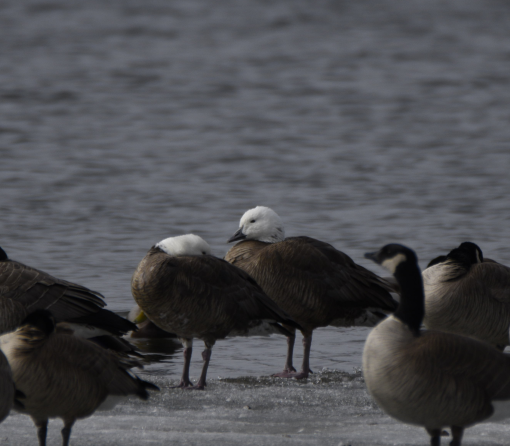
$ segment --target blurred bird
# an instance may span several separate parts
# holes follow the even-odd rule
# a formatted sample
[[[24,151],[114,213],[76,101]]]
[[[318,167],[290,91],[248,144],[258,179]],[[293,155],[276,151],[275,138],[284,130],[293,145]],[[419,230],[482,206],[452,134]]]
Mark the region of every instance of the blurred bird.
[[[110,396],[119,396],[136,395],[145,401],[149,395],[146,389],[159,390],[156,386],[133,375],[128,368],[138,364],[132,360],[127,360],[89,341],[56,330],[55,320],[48,310],[36,310],[25,319],[17,330],[1,336],[2,349],[11,366],[13,378],[17,388],[24,394],[23,405],[15,404],[15,409],[30,416],[37,428],[40,446],[45,446],[48,418],[60,417],[65,422],[62,431],[63,446],[68,446],[72,427],[77,419],[88,417]]]

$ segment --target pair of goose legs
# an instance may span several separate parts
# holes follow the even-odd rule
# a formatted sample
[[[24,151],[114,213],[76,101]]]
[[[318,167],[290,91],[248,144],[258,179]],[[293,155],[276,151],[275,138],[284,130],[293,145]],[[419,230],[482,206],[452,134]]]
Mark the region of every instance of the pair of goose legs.
[[[304,352],[302,366],[300,372],[296,372],[296,370],[293,366],[293,354],[295,339],[295,329],[290,327],[286,327],[291,334],[287,339],[287,353],[285,365],[283,372],[272,375],[277,377],[303,379],[308,377],[311,372],[309,362],[312,338],[312,333],[303,333],[303,344]],[[188,390],[204,390],[206,383],[206,377],[212,351],[212,345],[206,343],[206,349],[202,352],[203,364],[202,371],[199,380],[194,386],[189,377],[189,372],[192,353],[192,340],[188,339],[181,339],[184,349],[183,353],[184,359],[184,364],[180,384],[174,388],[182,388]]]
[[[430,445],[433,446],[440,446],[441,442],[441,436],[444,436],[445,432],[440,429],[431,429],[425,428],[429,434],[431,438]],[[450,446],[461,446],[461,442],[463,434],[464,428],[456,426],[451,426],[452,435],[453,439],[450,443]]]
[[[37,428],[37,433],[39,442],[39,446],[46,446],[47,431],[48,419],[42,420],[33,419],[34,423]],[[62,437],[62,446],[69,446],[69,443],[71,432],[72,427],[76,419],[68,419],[64,421],[64,427],[61,431]]]
[[[293,366],[293,354],[295,339],[295,329],[291,327],[285,326],[285,327],[292,335],[287,337],[287,352],[285,366],[282,372],[274,374],[275,377],[289,378],[302,379],[307,378],[312,372],[309,365],[312,337],[312,331],[308,332],[303,332],[303,360],[300,372],[296,372],[296,370]]]

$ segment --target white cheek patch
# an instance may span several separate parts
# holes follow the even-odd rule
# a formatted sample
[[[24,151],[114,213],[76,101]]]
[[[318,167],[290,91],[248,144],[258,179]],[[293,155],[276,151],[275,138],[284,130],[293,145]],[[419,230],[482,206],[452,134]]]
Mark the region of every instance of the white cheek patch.
[[[400,253],[394,257],[387,259],[381,263],[381,267],[382,266],[387,269],[390,273],[394,274],[399,264],[406,261],[407,259],[405,255],[401,253]]]
[[[476,250],[476,255],[477,263],[482,263],[482,261],[480,257],[480,254],[478,250]]]

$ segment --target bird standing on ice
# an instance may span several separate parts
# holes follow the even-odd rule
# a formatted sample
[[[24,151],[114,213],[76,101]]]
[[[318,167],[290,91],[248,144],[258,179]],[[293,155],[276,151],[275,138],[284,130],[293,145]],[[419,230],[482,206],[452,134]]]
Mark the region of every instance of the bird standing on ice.
[[[211,350],[217,339],[222,339],[228,336],[277,333],[290,334],[280,323],[293,327],[300,327],[269,298],[248,274],[225,261],[210,255],[211,251],[209,246],[201,237],[191,234],[168,238],[154,245],[142,260],[133,275],[131,286],[134,299],[150,320],[163,330],[177,334],[184,346],[184,366],[179,388],[204,389]],[[196,385],[192,386],[189,376],[193,337],[202,339],[206,347],[202,355],[204,362],[201,375]]]
[[[350,257],[324,242],[308,237],[296,237],[286,238],[283,224],[279,216],[270,208],[259,206],[246,212],[240,220],[240,228],[227,242],[239,242],[229,250],[225,257],[227,261],[249,273],[269,296],[273,300],[297,322],[302,326],[304,353],[301,370],[298,374],[293,366],[293,351],[295,339],[295,329],[288,327],[292,334],[287,338],[288,346],[286,361],[283,372],[274,375],[289,378],[307,378],[310,372],[309,360],[313,329],[330,325],[341,327],[360,326],[373,326],[396,308],[396,303],[390,295],[391,286],[373,273],[355,263]]]

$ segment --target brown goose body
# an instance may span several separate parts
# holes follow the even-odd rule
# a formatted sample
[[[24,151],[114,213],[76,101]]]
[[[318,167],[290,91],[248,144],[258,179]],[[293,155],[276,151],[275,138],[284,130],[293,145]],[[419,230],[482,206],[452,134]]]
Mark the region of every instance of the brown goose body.
[[[284,371],[276,376],[302,378],[306,378],[310,372],[309,361],[312,333],[315,328],[329,325],[346,327],[358,325],[365,326],[373,326],[386,316],[385,313],[395,311],[397,304],[390,294],[393,290],[390,284],[356,263],[348,256],[327,243],[306,236],[285,238],[283,225],[278,215],[269,208],[260,206],[246,212],[241,219],[239,229],[228,242],[240,241],[226,253],[225,259],[229,262],[249,273],[269,296],[285,311],[302,326],[304,355],[301,372],[296,374],[292,363],[293,349],[295,338],[294,332],[288,339],[287,357]]]
[[[137,329],[135,325],[123,318],[103,308],[106,305],[101,294],[86,287],[57,278],[49,274],[8,258],[4,251],[0,247],[0,334],[16,329],[26,316],[38,309],[49,309],[57,321],[65,321],[92,326],[118,336]]]
[[[14,382],[19,390],[24,394],[23,407],[15,407],[18,411],[30,415],[38,429],[40,445],[44,446],[48,419],[57,417],[63,419],[65,426],[62,432],[64,446],[68,444],[72,425],[78,419],[90,416],[105,400],[109,395],[124,396],[132,394],[144,399],[148,398],[147,388],[157,390],[155,386],[138,378],[128,371],[134,362],[124,360],[111,351],[106,350],[87,340],[55,331],[54,321],[47,310],[38,310],[28,317],[18,330],[2,336],[2,348],[11,365]]]
[[[207,350],[203,354],[205,362],[202,375],[196,387],[203,388],[211,349],[217,340],[232,335],[250,335],[254,329],[268,326],[264,323],[269,321],[269,330],[276,332],[289,333],[277,323],[293,326],[299,326],[270,299],[247,273],[223,260],[210,255],[172,255],[158,247],[161,243],[150,249],[137,268],[132,277],[132,292],[134,299],[150,320],[163,330],[178,334],[185,346],[185,363],[180,386],[188,388],[191,384],[188,373],[193,338],[198,338],[204,341]]]
[[[423,276],[425,295],[425,312],[424,325],[430,329],[450,332],[478,338],[502,349],[509,344],[510,308],[510,268],[506,266],[489,259],[484,259],[478,247],[471,243],[464,243],[454,250],[440,262],[434,264],[423,271]],[[459,250],[463,257],[463,261],[457,257]]]
[[[242,241],[230,249],[224,259],[249,273],[268,295],[272,299],[307,330],[311,331],[316,328],[330,325],[341,326],[365,325],[372,326],[381,318],[372,318],[367,310],[390,312],[395,310],[396,304],[389,293],[391,287],[382,279],[356,263],[348,256],[331,245],[309,237],[289,237],[281,242],[269,243],[252,240]]]

